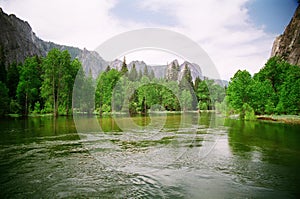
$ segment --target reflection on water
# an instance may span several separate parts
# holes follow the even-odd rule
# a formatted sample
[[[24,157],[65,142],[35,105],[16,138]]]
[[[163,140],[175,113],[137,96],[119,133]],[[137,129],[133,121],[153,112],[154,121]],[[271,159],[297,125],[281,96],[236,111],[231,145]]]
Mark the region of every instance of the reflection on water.
[[[80,122],[74,123],[73,118],[62,117],[55,119],[51,117],[40,117],[24,119],[1,119],[0,124],[1,129],[0,150],[0,197],[28,198],[35,197],[41,198],[88,197],[117,198],[255,198],[287,198],[297,198],[300,194],[298,190],[300,183],[300,126],[260,122],[246,122],[219,118],[209,113],[189,113],[184,116],[180,114],[154,115],[150,117],[142,117],[138,116],[131,118],[121,116],[98,118],[81,118]],[[140,128],[136,131],[124,130],[121,126],[131,121]],[[157,130],[157,123],[162,120],[164,125]],[[143,126],[148,125],[149,129]]]

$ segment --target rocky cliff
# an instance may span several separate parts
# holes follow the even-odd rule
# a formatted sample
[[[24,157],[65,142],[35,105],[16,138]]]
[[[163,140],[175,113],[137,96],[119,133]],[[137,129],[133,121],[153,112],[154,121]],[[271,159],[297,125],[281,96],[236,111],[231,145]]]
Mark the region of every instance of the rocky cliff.
[[[46,54],[36,45],[38,39],[27,22],[21,20],[14,15],[8,15],[3,12],[0,7],[0,25],[1,29],[0,34],[0,49],[4,52],[5,56],[5,63],[10,64],[13,62],[23,62],[26,57],[36,55],[42,55]]]
[[[292,64],[299,65],[300,67],[300,7],[298,4],[298,7],[295,12],[293,17],[288,25],[285,30],[284,33],[276,38],[273,45],[271,56],[279,56],[283,58],[288,62]]]
[[[36,55],[41,56],[45,56],[51,49],[56,48],[63,50],[68,50],[72,58],[77,58],[81,61],[86,72],[90,70],[93,72],[94,78],[99,72],[109,64],[95,51],[89,51],[85,49],[81,49],[74,47],[56,44],[52,42],[47,42],[37,37],[28,23],[18,18],[14,14],[8,15],[0,8],[0,50],[2,50],[5,56],[5,62],[7,66],[14,62],[21,63],[25,60],[26,57]]]
[[[78,58],[81,62],[86,73],[92,72],[94,78],[96,78],[100,71],[104,71],[109,64],[112,69],[113,68],[120,70],[122,65],[122,61],[117,59],[113,61],[105,61],[96,51],[89,51],[86,49],[81,49],[74,47],[56,44],[52,42],[47,42],[37,37],[28,23],[18,18],[14,14],[8,15],[0,9],[0,48],[5,56],[5,62],[8,67],[12,62],[22,63],[26,57],[35,55],[42,56],[46,56],[49,51],[54,48],[62,50],[68,50],[72,58]],[[197,64],[186,62],[180,65],[177,60],[173,60],[172,62],[166,65],[154,66],[147,65],[144,61],[133,61],[128,64],[129,71],[135,63],[137,71],[143,71],[146,66],[149,71],[153,70],[157,78],[163,78],[165,77],[170,80],[180,81],[182,77],[184,66],[187,65],[190,69],[193,80],[198,76],[202,79],[204,78],[200,68]]]

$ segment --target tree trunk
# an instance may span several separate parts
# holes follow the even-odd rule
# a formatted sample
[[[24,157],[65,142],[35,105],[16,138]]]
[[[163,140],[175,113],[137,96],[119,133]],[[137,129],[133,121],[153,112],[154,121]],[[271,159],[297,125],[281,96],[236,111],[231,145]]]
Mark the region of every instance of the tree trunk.
[[[25,114],[27,117],[28,113],[28,94],[26,91],[25,102]]]

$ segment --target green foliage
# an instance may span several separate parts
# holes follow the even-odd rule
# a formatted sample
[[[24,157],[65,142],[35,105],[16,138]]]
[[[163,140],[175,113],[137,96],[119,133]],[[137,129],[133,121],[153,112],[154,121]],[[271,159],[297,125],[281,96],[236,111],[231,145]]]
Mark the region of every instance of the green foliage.
[[[9,111],[9,113],[16,114],[20,113],[21,109],[21,107],[17,101],[18,100],[13,100],[13,98],[10,102]]]
[[[34,106],[34,104],[38,99],[39,101],[41,83],[40,74],[41,69],[40,65],[39,58],[35,56],[36,57],[30,57],[25,59],[24,64],[19,67],[19,73],[20,75],[16,93],[18,102],[21,106],[21,110],[22,114],[27,115],[29,114],[30,108]]]
[[[300,96],[300,68],[289,64],[283,60],[277,57],[271,57],[262,69],[252,78],[250,74],[246,71],[238,71],[231,80],[227,90],[228,102],[234,109],[236,111],[240,113],[242,118],[249,119],[253,119],[252,108],[255,114],[300,114],[300,104],[299,100]]]
[[[43,61],[42,66],[44,72],[42,76],[43,80],[41,91],[41,96],[43,97],[47,104],[53,106],[54,116],[58,116],[60,108],[61,112],[66,111],[62,114],[69,114],[69,110],[71,106],[72,95],[72,91],[74,82],[77,72],[81,66],[80,62],[76,59],[72,61],[70,55],[67,51],[60,51],[57,49],[52,49],[48,54]]]
[[[8,89],[5,84],[0,81],[0,116],[2,116],[6,114],[7,112],[8,114],[9,108],[9,102]]]
[[[249,85],[249,87],[251,99],[249,103],[253,109],[254,109],[256,114],[270,114],[274,113],[275,109],[274,104],[276,100],[276,95],[271,83],[270,80],[267,79],[263,81],[255,80],[254,79],[253,84]]]
[[[92,77],[93,76],[87,75],[85,74],[82,67],[80,67],[77,75],[75,84],[76,84],[73,91],[73,108],[76,112],[88,114],[92,114],[95,107],[94,105],[95,101],[94,99],[95,89],[94,81]]]
[[[240,114],[240,118],[242,119],[249,120],[256,120],[256,116],[255,115],[254,110],[249,104],[245,103],[244,105],[243,103],[242,109]]]
[[[227,91],[228,99],[232,107],[236,110],[237,110],[241,111],[244,104],[246,103],[250,103],[251,99],[251,94],[252,90],[251,89],[251,85],[253,84],[253,80],[250,74],[247,70],[241,71],[240,70],[236,73],[235,73],[234,77],[232,77],[227,89]]]
[[[34,108],[33,113],[39,114],[41,112],[41,108],[40,103],[38,100],[34,105]]]
[[[127,63],[126,65],[126,60],[125,55],[123,61],[122,66],[121,71],[120,71],[122,75],[123,75],[127,74],[128,70]]]
[[[121,76],[121,73],[119,72],[115,69],[111,69],[110,71],[104,72],[100,74],[97,80],[97,84],[95,94],[95,106],[100,109],[100,114],[102,113],[103,105],[107,107],[112,107],[111,104],[113,90],[115,87]],[[120,100],[116,102],[115,106],[117,110],[121,110],[121,106],[123,97],[123,95],[119,95],[121,96],[115,96]]]
[[[128,77],[130,81],[135,81],[139,80],[138,76],[138,72],[137,72],[135,64],[134,63],[131,69]]]
[[[16,99],[16,94],[17,88],[19,81],[19,71],[16,63],[12,63],[8,69],[7,76],[7,86],[9,90],[9,97],[12,99]]]

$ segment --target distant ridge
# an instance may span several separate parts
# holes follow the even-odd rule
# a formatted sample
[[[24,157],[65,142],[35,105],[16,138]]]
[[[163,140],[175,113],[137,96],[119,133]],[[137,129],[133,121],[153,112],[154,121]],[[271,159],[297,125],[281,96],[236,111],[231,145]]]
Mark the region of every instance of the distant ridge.
[[[120,70],[122,65],[122,61],[117,59],[112,61],[106,61],[95,51],[90,51],[86,49],[80,49],[75,47],[57,44],[50,41],[45,41],[36,36],[29,24],[29,23],[20,19],[13,14],[7,15],[0,7],[0,25],[1,29],[0,34],[0,50],[4,51],[6,67],[14,62],[21,63],[28,57],[36,55],[41,56],[46,56],[49,51],[54,48],[62,50],[68,50],[72,58],[78,58],[81,62],[86,73],[92,71],[93,78],[96,78],[100,71],[104,71],[108,65],[113,68]],[[130,71],[134,63],[138,72],[140,69],[143,73],[145,67],[154,71],[155,77],[160,78],[165,78],[174,62],[178,67],[178,75],[177,80],[179,81],[182,77],[184,66],[187,65],[190,69],[193,80],[197,77],[204,79],[200,66],[194,63],[185,62],[180,65],[176,59],[169,63],[171,64],[155,66],[148,65],[143,61],[133,61],[127,64]],[[228,81],[216,80],[217,83],[227,85]]]

